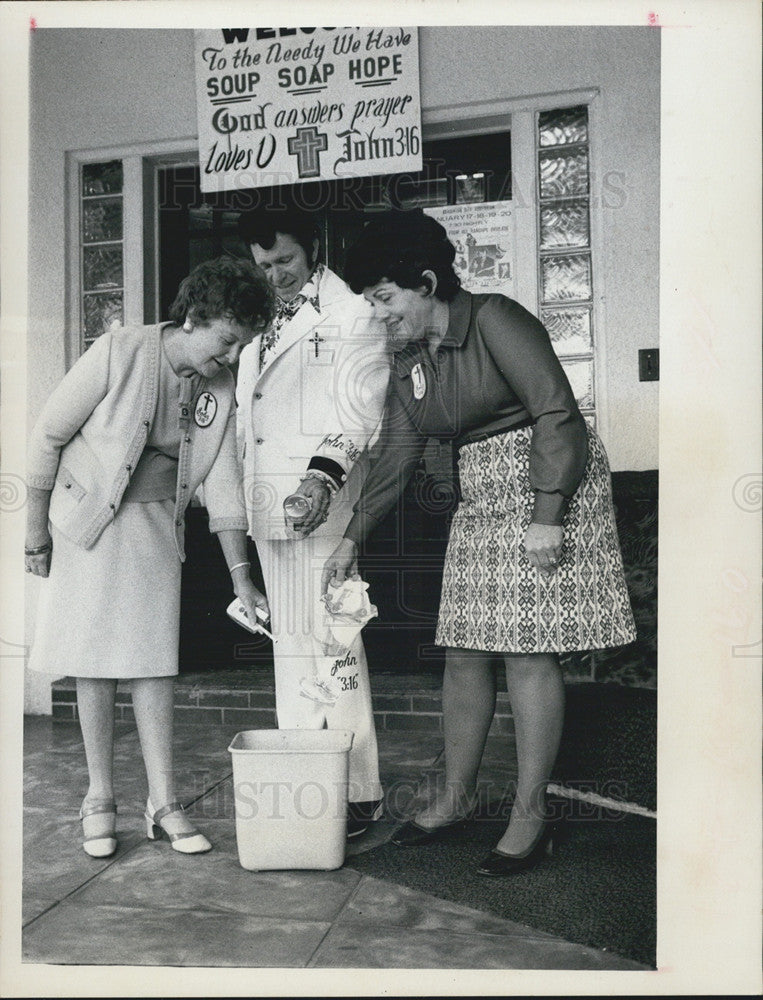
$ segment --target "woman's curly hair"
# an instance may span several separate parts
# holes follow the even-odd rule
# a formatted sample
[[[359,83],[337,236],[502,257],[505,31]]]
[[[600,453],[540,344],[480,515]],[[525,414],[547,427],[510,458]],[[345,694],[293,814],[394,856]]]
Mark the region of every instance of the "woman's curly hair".
[[[253,262],[230,256],[224,256],[199,264],[181,283],[176,297],[170,308],[169,315],[171,320],[181,327],[188,316],[192,321],[204,323],[222,317],[230,318],[243,327],[259,332],[267,328],[272,320],[275,308],[274,294],[263,272]]]

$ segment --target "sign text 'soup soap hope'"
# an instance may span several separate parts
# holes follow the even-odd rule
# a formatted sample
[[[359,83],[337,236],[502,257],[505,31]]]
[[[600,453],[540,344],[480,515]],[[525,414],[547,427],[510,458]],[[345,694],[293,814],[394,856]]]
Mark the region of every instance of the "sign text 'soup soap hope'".
[[[264,63],[268,65],[281,62],[305,62],[313,64],[284,67],[278,71],[279,86],[285,88],[326,83],[336,70],[332,63],[323,61],[326,49],[325,44],[315,44],[312,38],[304,47],[286,48],[274,40],[264,52],[237,49],[228,60],[222,49],[208,48],[202,53],[210,71],[241,70]],[[210,77],[207,81],[207,93],[210,98],[250,94],[260,81],[260,74],[255,70]],[[402,57],[398,54],[391,56],[367,56],[352,60],[348,64],[350,80],[381,78],[388,72],[398,76],[402,71]],[[245,44],[252,32],[256,41],[266,41],[280,37],[295,36],[300,32],[311,36],[317,28],[292,28],[221,29],[226,44],[237,43]],[[407,43],[410,37],[401,28],[398,37],[371,29],[365,41],[364,49],[377,51]],[[344,34],[335,37],[332,49],[335,55],[344,55],[361,50],[361,38]],[[334,27],[323,31],[336,31]]]

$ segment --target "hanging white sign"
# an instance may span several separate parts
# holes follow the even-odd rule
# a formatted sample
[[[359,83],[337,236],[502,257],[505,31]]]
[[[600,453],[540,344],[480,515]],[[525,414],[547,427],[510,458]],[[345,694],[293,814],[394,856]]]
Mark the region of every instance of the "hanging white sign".
[[[424,211],[443,225],[456,250],[454,266],[464,288],[475,293],[499,293],[510,296],[514,294],[514,219],[510,200],[495,202],[468,203],[428,208]]]
[[[422,170],[418,29],[409,27],[309,28],[251,28],[195,31],[195,58],[201,189],[207,192]]]

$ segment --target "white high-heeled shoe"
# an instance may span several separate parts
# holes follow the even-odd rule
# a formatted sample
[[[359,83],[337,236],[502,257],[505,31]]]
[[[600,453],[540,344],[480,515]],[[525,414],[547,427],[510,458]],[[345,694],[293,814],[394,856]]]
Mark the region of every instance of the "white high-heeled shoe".
[[[155,812],[149,799],[146,806],[145,818],[147,825],[147,837],[151,840],[159,839],[164,835],[168,837],[174,850],[184,854],[194,854],[205,853],[211,850],[212,846],[208,839],[196,829],[183,833],[171,833],[162,826],[162,820],[170,814],[178,812],[184,814],[183,805],[175,800]]]
[[[89,856],[97,859],[109,857],[114,854],[117,848],[116,831],[116,816],[117,808],[114,800],[88,806],[83,802],[79,812],[79,817],[83,824],[83,848]],[[99,814],[113,814],[113,821],[108,831],[94,836],[86,836],[85,821],[88,817]]]

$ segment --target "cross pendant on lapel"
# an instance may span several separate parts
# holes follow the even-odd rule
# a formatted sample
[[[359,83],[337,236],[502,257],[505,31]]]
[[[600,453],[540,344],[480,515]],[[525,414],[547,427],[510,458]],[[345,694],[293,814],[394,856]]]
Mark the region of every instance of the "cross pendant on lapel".
[[[313,336],[314,337],[309,338],[309,342],[314,344],[315,348],[315,358],[318,358],[319,354],[319,343],[324,342],[324,339],[320,337],[317,330],[315,330]]]

